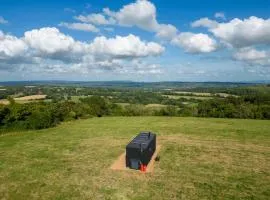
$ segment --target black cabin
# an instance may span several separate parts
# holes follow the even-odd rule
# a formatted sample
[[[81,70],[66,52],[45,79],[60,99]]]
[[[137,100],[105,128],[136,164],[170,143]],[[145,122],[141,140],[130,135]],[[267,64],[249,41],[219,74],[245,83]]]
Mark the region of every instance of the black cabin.
[[[126,147],[126,167],[128,167],[134,169],[140,169],[141,164],[142,165],[146,166],[149,162],[156,149],[156,134],[149,132],[142,132],[136,136]]]

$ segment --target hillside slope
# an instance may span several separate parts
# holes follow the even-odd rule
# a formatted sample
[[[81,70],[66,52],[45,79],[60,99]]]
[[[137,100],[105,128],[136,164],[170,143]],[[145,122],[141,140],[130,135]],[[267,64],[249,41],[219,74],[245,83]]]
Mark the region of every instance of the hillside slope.
[[[0,197],[7,199],[141,199],[267,199],[270,195],[270,174],[269,170],[270,164],[270,121],[252,120],[218,119],[163,117],[105,117],[81,120],[64,123],[57,127],[38,131],[16,132],[0,136]],[[154,173],[144,174],[137,171],[113,171],[108,168],[124,150],[126,144],[141,130],[150,130],[157,133],[159,142],[162,146],[160,153],[160,161],[155,164]]]

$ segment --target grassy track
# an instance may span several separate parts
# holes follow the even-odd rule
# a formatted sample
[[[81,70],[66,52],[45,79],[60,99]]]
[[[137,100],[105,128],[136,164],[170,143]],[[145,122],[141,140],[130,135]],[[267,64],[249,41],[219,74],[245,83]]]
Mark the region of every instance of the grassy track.
[[[0,136],[0,199],[118,199],[213,199],[269,199],[270,193],[270,121],[251,120],[186,118],[152,117],[102,117],[64,123],[58,127],[39,131],[15,132]],[[108,168],[123,151],[128,141],[141,130],[151,130],[158,133],[159,142],[162,146],[160,154],[161,160],[157,163],[153,174],[144,174],[131,171],[126,172],[112,171]]]

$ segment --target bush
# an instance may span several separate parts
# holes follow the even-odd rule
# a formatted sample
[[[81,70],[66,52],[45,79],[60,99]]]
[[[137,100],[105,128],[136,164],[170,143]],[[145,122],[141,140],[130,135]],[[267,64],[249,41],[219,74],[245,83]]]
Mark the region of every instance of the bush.
[[[55,125],[54,121],[55,121],[52,117],[51,113],[47,111],[43,112],[41,111],[34,111],[31,116],[27,119],[27,123],[26,121],[27,127],[25,128],[32,129],[42,129],[51,127]]]
[[[91,115],[101,117],[101,116],[109,114],[109,108],[108,104],[105,100],[105,99],[99,96],[93,96],[89,97],[80,99],[80,101],[88,105],[90,109],[89,108],[90,112]]]

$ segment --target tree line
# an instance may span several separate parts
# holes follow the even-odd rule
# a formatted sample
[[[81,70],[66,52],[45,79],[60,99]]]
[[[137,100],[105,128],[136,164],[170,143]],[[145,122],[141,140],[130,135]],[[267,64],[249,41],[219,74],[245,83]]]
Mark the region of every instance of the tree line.
[[[85,98],[81,98],[79,102],[75,102],[68,100],[56,102],[33,102],[22,104],[18,104],[11,98],[9,98],[10,104],[0,106],[0,128],[2,131],[18,129],[40,129],[52,127],[64,121],[93,117],[112,116],[184,116],[205,117],[228,118],[239,118],[262,119],[270,119],[270,105],[258,100],[254,101],[253,98],[246,99],[244,98],[228,97],[223,99],[217,98],[206,100],[199,102],[197,106],[183,105],[179,106],[171,105],[159,108],[150,108],[140,104],[131,104],[126,106],[122,106],[114,103],[109,99],[98,96],[92,96]]]

